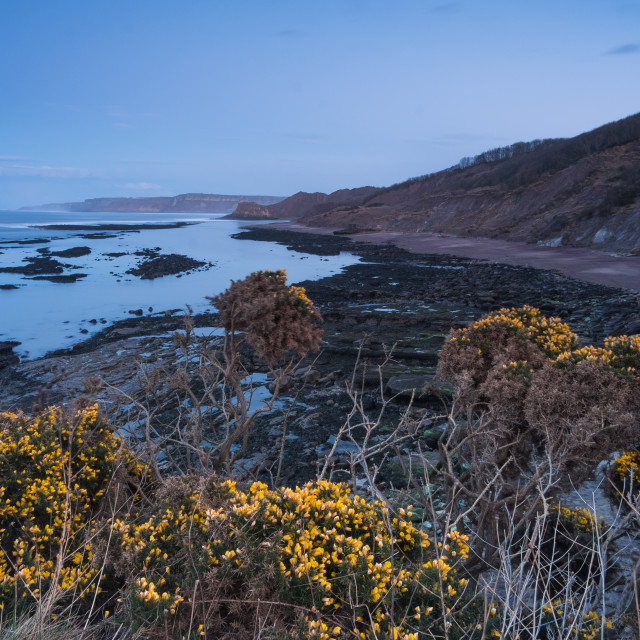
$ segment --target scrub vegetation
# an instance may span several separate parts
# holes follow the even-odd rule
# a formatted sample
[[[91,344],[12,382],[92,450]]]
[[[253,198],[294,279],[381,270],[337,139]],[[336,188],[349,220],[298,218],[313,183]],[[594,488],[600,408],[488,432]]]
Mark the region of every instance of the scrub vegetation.
[[[184,356],[174,369],[146,376],[142,398],[129,398],[144,436],[127,442],[121,425],[110,425],[90,398],[76,398],[74,408],[50,407],[36,416],[0,412],[0,638],[152,638],[375,639],[388,640],[522,638],[587,640],[640,634],[636,572],[640,555],[632,553],[624,569],[614,558],[620,536],[636,537],[639,525],[640,337],[610,337],[600,346],[583,345],[566,324],[531,307],[502,309],[448,335],[440,357],[439,376],[454,389],[446,399],[446,426],[437,436],[437,460],[428,455],[409,472],[406,486],[382,489],[375,480],[385,457],[425,431],[408,411],[393,429],[365,410],[355,373],[348,391],[355,406],[336,438],[352,442],[350,481],[335,482],[326,464],[313,482],[292,488],[238,480],[234,466],[258,415],[273,406],[287,375],[321,344],[320,316],[302,288],[287,286],[284,271],[254,273],[212,300],[219,310],[223,336],[214,344],[195,345],[188,314],[184,331],[173,336]],[[565,504],[566,491],[588,479],[602,460],[610,461],[605,477],[616,518],[607,521],[591,507]],[[248,395],[246,380],[257,360],[269,374],[271,394],[256,405]],[[173,409],[157,390],[163,386],[171,391]]]

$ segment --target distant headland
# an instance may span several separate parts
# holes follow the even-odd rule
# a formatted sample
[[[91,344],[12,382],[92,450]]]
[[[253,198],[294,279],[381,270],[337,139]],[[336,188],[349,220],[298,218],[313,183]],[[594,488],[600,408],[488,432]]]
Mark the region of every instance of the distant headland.
[[[256,196],[209,194],[201,193],[188,193],[167,197],[107,197],[87,199],[81,202],[52,203],[35,206],[21,207],[20,211],[84,212],[181,213],[231,213],[240,202],[252,202],[264,205],[270,205],[282,201],[285,197],[273,196]]]

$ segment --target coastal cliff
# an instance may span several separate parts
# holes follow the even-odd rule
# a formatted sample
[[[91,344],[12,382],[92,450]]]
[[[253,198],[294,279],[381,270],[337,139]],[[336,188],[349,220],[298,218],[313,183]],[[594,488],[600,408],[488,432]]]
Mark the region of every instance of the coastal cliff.
[[[253,196],[188,193],[170,197],[138,197],[134,198],[108,197],[87,199],[81,202],[53,203],[30,207],[21,207],[21,211],[94,212],[153,213],[231,213],[238,203],[248,201],[263,205],[268,205],[280,202],[284,198],[276,196]]]
[[[431,232],[459,236],[498,238],[552,246],[577,246],[640,256],[640,113],[572,138],[539,140],[491,150],[472,158],[465,158],[457,165],[436,173],[418,177],[380,190],[372,187],[338,191],[330,195],[299,193],[274,205],[266,206],[241,205],[231,217],[276,218],[293,219],[310,227],[339,227],[352,233],[373,229],[404,232]]]

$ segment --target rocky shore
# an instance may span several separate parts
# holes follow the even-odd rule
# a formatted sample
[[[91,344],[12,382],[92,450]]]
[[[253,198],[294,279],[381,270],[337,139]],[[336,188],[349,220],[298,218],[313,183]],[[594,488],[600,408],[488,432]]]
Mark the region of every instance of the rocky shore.
[[[411,253],[394,246],[357,242],[342,236],[325,236],[261,228],[238,233],[237,238],[274,241],[310,253],[329,256],[346,250],[358,254],[362,261],[329,278],[301,283],[324,317],[324,348],[289,378],[278,409],[260,420],[250,440],[248,451],[238,468],[254,477],[269,479],[279,457],[283,455],[281,482],[296,483],[316,476],[317,465],[332,450],[335,436],[354,404],[347,390],[359,358],[357,377],[364,410],[376,417],[384,406],[384,427],[391,430],[411,403],[410,413],[421,422],[422,445],[434,438],[428,434],[442,421],[440,395],[448,390],[433,384],[438,352],[450,327],[460,327],[487,312],[503,306],[534,305],[547,314],[560,316],[587,342],[601,342],[606,335],[640,333],[640,294],[568,278],[554,272],[445,255]],[[0,347],[0,405],[4,409],[26,409],[57,403],[71,404],[80,394],[95,397],[117,426],[124,421],[122,393],[134,398],[140,386],[139,373],[169,367],[181,356],[170,335],[183,325],[182,311],[175,310],[130,318],[113,324],[86,341],[34,361],[17,363],[8,344]],[[195,316],[194,323],[203,337],[212,334],[217,321],[214,313]],[[349,442],[332,451],[337,474],[347,465]],[[388,465],[383,480],[392,483],[400,468],[397,463]],[[412,444],[395,455],[412,457]],[[256,384],[268,387],[269,381],[258,376]],[[265,373],[259,362],[252,366],[257,374]]]

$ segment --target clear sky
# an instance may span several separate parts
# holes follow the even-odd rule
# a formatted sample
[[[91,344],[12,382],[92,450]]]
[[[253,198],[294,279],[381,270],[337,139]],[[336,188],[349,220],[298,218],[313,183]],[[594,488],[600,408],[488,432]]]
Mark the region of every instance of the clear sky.
[[[382,186],[450,166],[462,157],[521,140],[570,136],[640,111],[640,0],[119,0],[0,0],[0,208],[109,196],[172,195],[189,191],[234,194],[289,195],[300,190],[323,191],[366,185]]]

